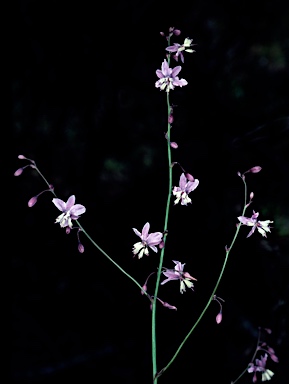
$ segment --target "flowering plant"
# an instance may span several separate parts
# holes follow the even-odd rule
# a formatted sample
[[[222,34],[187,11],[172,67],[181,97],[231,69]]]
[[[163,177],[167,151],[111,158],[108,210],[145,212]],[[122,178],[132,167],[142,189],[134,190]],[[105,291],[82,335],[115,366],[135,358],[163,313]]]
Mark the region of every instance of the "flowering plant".
[[[174,119],[174,107],[170,99],[171,93],[177,87],[183,87],[188,85],[187,80],[178,77],[182,66],[171,67],[171,53],[177,62],[179,58],[184,64],[184,54],[196,52],[191,49],[193,40],[189,38],[185,39],[183,44],[176,43],[170,45],[171,38],[180,35],[181,31],[171,27],[167,36],[163,33],[160,34],[166,37],[168,45],[166,49],[166,56],[161,65],[161,69],[156,70],[157,79],[154,86],[165,93],[167,108],[167,125],[165,135],[168,160],[168,191],[165,210],[164,225],[161,231],[150,232],[150,225],[155,226],[151,220],[145,223],[141,232],[132,226],[133,233],[141,240],[133,244],[132,251],[133,256],[143,260],[137,263],[146,262],[144,256],[154,257],[155,265],[154,269],[147,278],[143,286],[130,274],[123,269],[117,261],[106,253],[92,238],[79,222],[80,216],[86,212],[86,206],[79,204],[75,204],[75,195],[71,195],[66,202],[56,196],[54,188],[42,174],[34,161],[22,155],[17,156],[21,160],[29,161],[27,165],[15,171],[14,176],[20,176],[25,168],[31,167],[42,177],[48,188],[29,200],[28,206],[33,207],[41,194],[47,191],[53,194],[52,204],[62,213],[55,220],[67,234],[76,229],[78,244],[78,251],[82,254],[85,250],[84,246],[80,241],[80,232],[84,235],[98,251],[135,285],[148,300],[150,305],[152,322],[152,379],[155,384],[167,370],[179,354],[183,346],[205,314],[212,302],[217,302],[220,308],[215,318],[215,323],[220,324],[223,319],[223,305],[225,301],[216,295],[230,254],[242,225],[253,227],[247,236],[251,236],[256,229],[264,238],[270,231],[272,220],[257,221],[259,213],[254,212],[251,218],[245,217],[245,211],[252,202],[254,194],[250,193],[248,202],[247,193],[247,186],[245,174],[250,173],[255,174],[261,171],[261,166],[254,166],[242,174],[238,173],[244,185],[244,203],[241,215],[237,217],[239,222],[230,245],[225,247],[225,256],[222,267],[217,280],[204,304],[203,309],[184,337],[174,355],[169,360],[167,364],[160,369],[157,364],[156,311],[157,305],[161,304],[163,308],[177,310],[176,306],[164,300],[159,292],[162,286],[174,280],[179,281],[181,294],[185,293],[187,288],[193,292],[194,282],[199,281],[184,269],[186,264],[180,261],[172,260],[175,265],[172,270],[163,266],[164,258],[167,247],[167,238],[173,236],[168,230],[169,213],[171,209],[189,209],[189,204],[194,204],[194,193],[198,193],[200,181],[186,171],[180,163],[172,160],[172,149],[179,149],[178,143],[171,141],[171,130]],[[270,380],[274,373],[266,367],[268,354],[275,363],[278,359],[272,349],[267,348],[264,355],[254,361],[255,355],[245,372],[254,373],[253,381],[257,380],[256,373],[262,372],[262,380]],[[181,168],[181,175],[177,174],[178,185],[173,186],[173,168],[176,164]],[[148,280],[155,276],[155,283],[153,291],[148,293]],[[194,268],[193,262],[189,262],[189,270]],[[181,259],[181,255],[177,255],[176,259]],[[175,200],[172,205],[172,195]],[[258,343],[258,350],[262,350]],[[262,344],[263,351],[266,345]],[[167,277],[161,281],[162,276]],[[143,222],[149,218],[143,218]]]

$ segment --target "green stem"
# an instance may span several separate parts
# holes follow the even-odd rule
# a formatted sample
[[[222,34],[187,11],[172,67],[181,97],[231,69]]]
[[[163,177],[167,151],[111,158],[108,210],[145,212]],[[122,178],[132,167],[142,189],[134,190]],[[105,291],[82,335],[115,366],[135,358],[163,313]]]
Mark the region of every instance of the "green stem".
[[[235,242],[239,232],[241,225],[239,224],[236,229],[236,231],[232,241],[229,248],[227,248],[226,253],[225,259],[219,276],[211,295],[210,296],[208,301],[203,310],[194,324],[186,336],[169,362],[157,375],[157,377],[161,376],[169,367],[173,362],[179,353],[181,349],[198,324],[207,310],[216,292],[222,278],[228,259],[231,250]],[[242,177],[243,182],[245,191],[244,192],[245,197],[244,201],[244,205],[242,213],[243,217],[246,210],[247,192],[247,188],[246,183],[244,178]]]
[[[160,258],[157,275],[154,297],[152,308],[152,355],[153,375],[154,383],[157,383],[157,372],[156,349],[156,303],[160,281],[160,277],[161,275],[164,256],[164,246],[161,251]],[[171,200],[172,188],[172,175],[171,158],[170,135],[170,125],[168,122],[167,139],[168,160],[169,170],[169,186],[167,200],[165,215],[164,230],[164,234],[166,233],[168,225],[168,221],[170,205]],[[167,100],[168,116],[170,115],[170,111],[169,92],[167,92]],[[163,240],[165,244],[166,239],[165,234]]]
[[[251,360],[251,362],[253,362],[255,358],[258,351],[258,347],[260,342],[260,337],[261,333],[259,328],[258,340],[257,341],[257,345],[255,351]],[[231,384],[235,384],[247,371],[249,366],[248,367],[244,369],[242,373],[233,381],[232,380]]]
[[[75,220],[78,226],[85,235],[98,250],[111,262],[126,276],[137,285],[146,296],[151,300],[150,297],[147,293],[137,281],[114,261],[97,243],[92,239],[81,225],[78,220]],[[40,171],[34,162],[34,168],[42,178],[44,181],[48,186],[50,189],[50,185],[49,183],[44,176]],[[56,198],[57,196],[52,188],[50,190]]]

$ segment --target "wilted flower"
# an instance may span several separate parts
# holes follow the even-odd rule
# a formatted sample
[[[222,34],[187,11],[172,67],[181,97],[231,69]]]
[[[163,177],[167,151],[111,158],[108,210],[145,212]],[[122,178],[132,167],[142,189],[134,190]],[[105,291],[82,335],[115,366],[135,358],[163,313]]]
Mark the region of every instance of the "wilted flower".
[[[271,370],[267,369],[266,368],[267,356],[269,355],[265,354],[265,357],[261,356],[261,360],[257,359],[255,361],[255,365],[252,363],[249,364],[249,368],[246,370],[250,373],[254,372],[253,381],[254,382],[258,381],[257,380],[256,372],[261,372],[262,374],[262,381],[266,381],[271,379],[271,378],[274,374]]]
[[[173,190],[173,195],[177,197],[176,198],[174,202],[174,204],[178,204],[181,199],[181,205],[186,205],[191,202],[191,200],[188,196],[188,194],[192,191],[196,189],[199,184],[199,180],[198,179],[194,179],[194,181],[188,181],[184,173],[182,173],[180,177],[179,183],[179,187],[174,187]]]
[[[186,291],[186,286],[189,288],[193,289],[193,284],[191,280],[197,280],[188,273],[183,271],[185,264],[180,263],[179,261],[172,261],[176,264],[173,270],[165,268],[165,271],[161,272],[168,278],[163,281],[162,281],[161,285],[162,285],[172,280],[180,280],[180,292],[182,293]]]
[[[238,219],[243,225],[251,226],[252,228],[247,237],[250,237],[254,232],[257,227],[258,232],[264,237],[267,237],[266,232],[271,232],[269,224],[274,222],[270,220],[260,221],[257,220],[259,213],[254,211],[253,210],[253,214],[251,218],[248,218],[244,216],[239,216]]]
[[[186,38],[183,44],[174,43],[174,45],[172,46],[167,47],[166,50],[169,52],[175,52],[177,53],[173,56],[176,61],[178,61],[179,56],[181,60],[184,64],[184,58],[183,51],[191,53],[195,52],[196,51],[190,48],[190,47],[196,44],[192,44],[193,39]]]
[[[155,252],[159,251],[158,250],[156,246],[157,245],[161,243],[163,234],[161,232],[157,232],[149,234],[150,224],[147,222],[144,226],[141,234],[137,229],[133,228],[132,228],[136,235],[140,237],[142,241],[140,242],[135,243],[133,247],[133,254],[138,256],[139,259],[143,257],[144,253],[148,257],[149,253],[148,247],[152,249]]]
[[[86,209],[83,205],[79,204],[75,204],[75,196],[73,195],[68,198],[68,199],[66,203],[60,199],[56,198],[55,197],[52,201],[57,208],[61,211],[64,212],[59,216],[58,216],[55,222],[56,223],[60,223],[60,227],[65,227],[70,226],[68,227],[72,228],[72,221],[70,220],[75,220],[79,218],[80,215],[84,213]]]
[[[160,90],[166,90],[166,92],[173,90],[175,86],[180,86],[180,87],[184,86],[188,84],[186,80],[184,79],[179,79],[178,75],[181,70],[181,66],[177,66],[174,68],[169,68],[169,66],[166,60],[164,60],[162,64],[162,68],[161,70],[157,70],[156,73],[159,79],[155,84],[156,88],[160,88]]]

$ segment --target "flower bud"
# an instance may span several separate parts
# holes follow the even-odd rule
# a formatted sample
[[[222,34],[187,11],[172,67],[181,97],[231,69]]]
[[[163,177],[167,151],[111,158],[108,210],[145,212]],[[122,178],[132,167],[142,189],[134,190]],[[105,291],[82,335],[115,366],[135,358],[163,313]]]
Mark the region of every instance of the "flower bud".
[[[28,202],[28,207],[33,207],[36,203],[37,201],[37,197],[35,196],[31,198]]]
[[[78,251],[81,253],[85,252],[84,251],[84,247],[80,242],[78,245]]]
[[[179,148],[178,147],[178,144],[175,142],[170,142],[170,146],[175,149]]]
[[[272,360],[273,361],[277,363],[279,362],[279,361],[278,357],[274,354],[271,354],[270,356]]]
[[[179,36],[181,33],[181,31],[177,29],[176,29],[172,32],[177,36]]]
[[[18,159],[26,159],[26,157],[22,155],[18,155]]]
[[[168,123],[171,124],[173,123],[174,119],[172,114],[170,114],[168,118]]]
[[[254,196],[254,193],[252,191],[250,194],[250,200],[252,200]]]
[[[166,302],[163,302],[163,306],[170,309],[177,310],[177,308],[176,307],[171,305]]]
[[[23,170],[23,168],[21,168],[17,169],[14,173],[14,176],[18,176],[22,174]]]
[[[218,315],[216,316],[216,320],[217,324],[220,324],[222,320],[222,312],[218,313]]]
[[[259,166],[254,166],[256,167],[252,167],[249,171],[252,173],[256,173],[260,172],[262,168]]]
[[[191,174],[187,173],[185,175],[188,180],[192,182],[194,182],[195,179],[194,178]]]
[[[141,290],[141,294],[144,295],[144,291],[147,292],[147,286],[145,283],[142,287],[143,290]]]
[[[164,243],[163,239],[159,244],[158,247],[159,245],[159,249],[165,248],[164,247],[165,243]]]
[[[69,226],[67,226],[66,229],[66,234],[69,234],[71,230]]]

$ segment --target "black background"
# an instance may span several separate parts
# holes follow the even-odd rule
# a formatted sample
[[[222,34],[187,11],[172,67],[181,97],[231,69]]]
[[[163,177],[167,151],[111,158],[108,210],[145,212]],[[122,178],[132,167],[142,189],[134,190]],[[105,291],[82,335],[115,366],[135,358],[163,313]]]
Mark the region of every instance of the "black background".
[[[224,247],[231,242],[243,201],[243,184],[237,174],[257,165],[263,168],[260,174],[247,174],[248,189],[255,192],[254,204],[246,212],[259,211],[261,220],[274,220],[272,232],[265,240],[258,232],[246,240],[249,228],[242,227],[217,294],[225,300],[222,324],[216,325],[218,303],[213,303],[169,370],[160,378],[160,384],[181,381],[199,383],[216,381],[229,384],[247,366],[253,353],[259,326],[273,329],[268,342],[276,351],[281,363],[268,362],[268,367],[276,373],[271,382],[283,384],[288,376],[288,318],[289,207],[288,203],[289,97],[289,7],[287,1],[198,1],[169,3],[150,1],[112,1],[105,3],[24,0],[11,2],[13,6],[9,11],[9,68],[11,87],[13,146],[10,161],[10,174],[27,162],[16,159],[19,154],[32,158],[63,200],[75,193],[77,203],[85,204],[87,211],[79,221],[97,243],[141,284],[157,266],[158,255],[153,254],[140,260],[132,257],[131,246],[138,241],[131,227],[141,230],[146,221],[150,222],[152,231],[162,231],[167,194],[166,113],[165,93],[155,88],[156,74],[164,58],[166,41],[159,32],[174,26],[183,32],[171,42],[182,42],[186,36],[194,39],[196,53],[186,55],[180,76],[188,80],[188,85],[171,92],[171,102],[176,105],[171,138],[180,146],[173,153],[173,159],[200,180],[200,185],[191,195],[192,205],[171,207],[164,267],[173,268],[172,260],[180,260],[197,280],[194,291],[180,296],[178,282],[171,282],[160,289],[160,298],[179,308],[177,312],[158,306],[158,369],[167,363],[204,307],[217,280],[225,255]],[[10,178],[13,228],[9,254],[11,265],[11,383],[63,383],[64,379],[85,382],[151,383],[151,346],[149,301],[140,295],[138,289],[80,234],[85,250],[83,254],[78,253],[76,231],[67,236],[64,230],[53,224],[59,212],[51,202],[52,194],[44,193],[33,208],[27,208],[28,199],[45,189],[45,185],[36,172],[27,168],[20,177]],[[173,170],[174,186],[178,183],[181,170],[177,166]],[[239,383],[252,383],[252,374],[246,374]],[[154,277],[147,287],[152,294]]]

